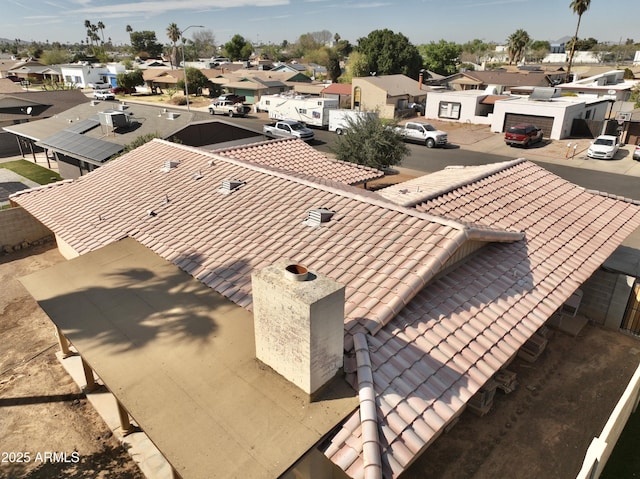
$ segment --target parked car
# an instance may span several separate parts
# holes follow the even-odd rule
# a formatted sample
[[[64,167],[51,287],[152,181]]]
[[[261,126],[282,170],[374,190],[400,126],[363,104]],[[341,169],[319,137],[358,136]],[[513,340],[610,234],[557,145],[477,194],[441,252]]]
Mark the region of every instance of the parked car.
[[[633,155],[633,159],[636,160],[640,161],[640,145],[636,145],[635,148]]]
[[[618,137],[613,135],[601,135],[596,138],[587,151],[587,155],[589,158],[602,159],[613,159],[620,146]]]
[[[526,124],[524,123],[511,126],[505,133],[505,141],[507,145],[512,146],[517,145],[527,147],[534,143],[541,142],[543,138],[543,133],[541,129],[532,124]]]
[[[116,95],[121,94],[131,94],[136,93],[136,89],[134,88],[118,87],[114,87],[109,90]]]
[[[114,93],[113,93],[108,90],[95,90],[93,95],[95,99],[102,100],[115,100],[115,96]]]

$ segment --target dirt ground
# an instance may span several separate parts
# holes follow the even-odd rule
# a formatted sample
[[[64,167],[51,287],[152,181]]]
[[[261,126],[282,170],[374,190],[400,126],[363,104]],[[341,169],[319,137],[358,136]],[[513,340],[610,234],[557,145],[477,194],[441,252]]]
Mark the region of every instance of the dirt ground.
[[[511,477],[523,478],[575,478],[592,437],[598,435],[640,360],[640,342],[634,338],[589,325],[576,337],[550,330],[548,346],[534,364],[517,358],[508,368],[517,374],[518,388],[509,395],[497,390],[492,410],[481,418],[466,410],[452,430],[443,434],[403,476],[412,479],[477,479]],[[0,478],[142,478],[140,471],[106,426],[56,359],[57,344],[50,322],[19,282],[18,278],[34,271],[53,265],[64,260],[51,244],[0,257],[0,333],[3,339],[0,346]],[[46,460],[46,452],[58,453],[56,458]],[[24,461],[27,452],[30,459],[25,462],[16,462],[20,455]]]
[[[144,477],[129,455],[116,439],[56,358],[58,347],[51,322],[19,282],[18,278],[37,270],[51,266],[65,259],[50,244],[0,257],[0,363],[0,478],[50,479],[55,478],[107,478],[140,479]]]

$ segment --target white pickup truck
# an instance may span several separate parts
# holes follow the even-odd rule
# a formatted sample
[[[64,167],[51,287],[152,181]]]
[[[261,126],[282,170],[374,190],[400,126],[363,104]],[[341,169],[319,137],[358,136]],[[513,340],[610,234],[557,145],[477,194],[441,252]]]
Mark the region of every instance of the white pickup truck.
[[[229,100],[224,100],[218,99],[210,104],[208,110],[211,115],[220,114],[227,115],[230,117],[238,116],[243,117],[247,115],[251,110],[250,106],[246,105],[242,103],[235,103]]]
[[[396,127],[396,131],[402,135],[405,141],[416,142],[424,145],[429,148],[437,146],[445,147],[448,141],[448,136],[446,132],[437,129],[430,124],[421,122],[407,122],[406,124]]]
[[[276,122],[264,125],[263,130],[264,135],[270,138],[299,138],[306,142],[311,142],[314,138],[314,132],[303,124],[294,120],[281,120]]]

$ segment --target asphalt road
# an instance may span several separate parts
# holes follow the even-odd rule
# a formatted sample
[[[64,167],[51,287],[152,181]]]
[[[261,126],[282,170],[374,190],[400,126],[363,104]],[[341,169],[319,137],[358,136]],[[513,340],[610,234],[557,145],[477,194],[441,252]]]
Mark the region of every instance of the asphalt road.
[[[420,145],[407,143],[411,154],[404,159],[401,166],[409,169],[428,173],[438,171],[450,165],[460,165],[465,166],[486,164],[514,160],[517,156],[517,152],[512,156],[506,156],[464,149],[456,145],[451,145],[446,148],[436,148],[430,149]],[[537,161],[539,165],[567,180],[588,189],[603,191],[633,199],[640,200],[640,179],[636,177],[590,170],[578,167],[554,164],[549,162]],[[311,145],[320,151],[326,153],[332,153],[331,146],[337,137],[335,133],[324,130],[314,129],[316,138]],[[231,121],[261,131],[265,120],[255,117],[250,117]]]

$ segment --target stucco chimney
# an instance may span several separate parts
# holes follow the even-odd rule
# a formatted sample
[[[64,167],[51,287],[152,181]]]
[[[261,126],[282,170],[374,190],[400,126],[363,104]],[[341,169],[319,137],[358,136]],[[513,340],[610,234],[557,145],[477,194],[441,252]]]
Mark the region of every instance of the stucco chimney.
[[[308,271],[306,267],[290,261],[283,261],[252,273],[253,312],[256,348],[256,357],[311,396],[334,377],[343,364],[344,318],[345,287],[324,276]]]

